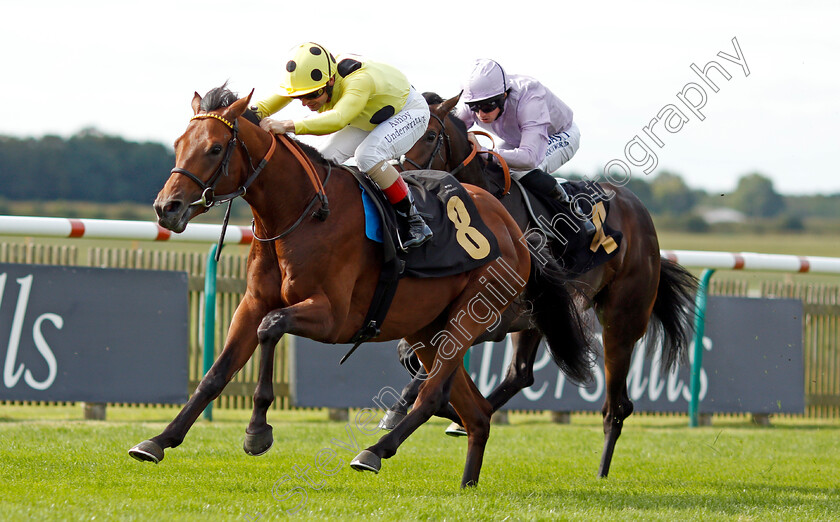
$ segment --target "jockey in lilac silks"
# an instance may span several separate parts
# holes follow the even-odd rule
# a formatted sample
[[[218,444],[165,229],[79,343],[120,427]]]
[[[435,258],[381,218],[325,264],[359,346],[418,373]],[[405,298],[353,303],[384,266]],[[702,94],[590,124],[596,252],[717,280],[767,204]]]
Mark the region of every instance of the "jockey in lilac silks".
[[[478,59],[463,86],[463,92],[454,115],[464,122],[468,129],[475,125],[494,134],[504,141],[493,150],[504,159],[510,168],[512,177],[527,187],[546,194],[566,204],[572,204],[561,184],[566,181],[549,175],[572,158],[579,148],[580,132],[573,118],[573,112],[568,105],[537,80],[528,76],[507,74],[497,61],[487,59]],[[480,146],[474,136],[470,134],[471,141]]]

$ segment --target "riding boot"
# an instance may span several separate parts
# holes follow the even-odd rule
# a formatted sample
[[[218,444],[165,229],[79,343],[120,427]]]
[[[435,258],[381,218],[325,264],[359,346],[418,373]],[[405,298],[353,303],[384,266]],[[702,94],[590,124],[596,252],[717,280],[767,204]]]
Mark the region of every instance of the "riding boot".
[[[591,219],[592,218],[585,217],[578,204],[573,201],[568,195],[561,183],[557,182],[549,193],[549,197],[558,201],[568,208],[569,208],[573,215],[579,218],[583,225],[584,230],[588,238],[596,233],[596,228]]]
[[[403,242],[403,249],[419,246],[433,237],[433,232],[423,219],[417,210],[415,204],[411,191],[409,190],[406,197],[393,205],[398,216],[406,220],[409,227],[409,239]]]

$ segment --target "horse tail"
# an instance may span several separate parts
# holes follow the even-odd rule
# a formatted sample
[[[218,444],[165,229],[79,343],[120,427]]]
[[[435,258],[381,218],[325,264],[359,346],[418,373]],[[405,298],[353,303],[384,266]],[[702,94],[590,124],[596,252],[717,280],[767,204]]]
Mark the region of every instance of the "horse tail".
[[[687,349],[694,335],[694,298],[698,284],[698,279],[683,267],[675,262],[663,257],[661,261],[660,276],[657,296],[653,306],[652,319],[647,338],[648,351],[652,350],[661,340],[662,370],[667,371],[686,359]]]
[[[539,329],[545,337],[548,350],[555,362],[571,381],[581,384],[591,381],[595,355],[594,349],[583,318],[579,309],[575,304],[572,294],[573,286],[566,273],[554,259],[543,256],[540,261],[548,260],[545,264],[532,257],[532,266],[526,293],[526,298],[533,307],[532,314]]]

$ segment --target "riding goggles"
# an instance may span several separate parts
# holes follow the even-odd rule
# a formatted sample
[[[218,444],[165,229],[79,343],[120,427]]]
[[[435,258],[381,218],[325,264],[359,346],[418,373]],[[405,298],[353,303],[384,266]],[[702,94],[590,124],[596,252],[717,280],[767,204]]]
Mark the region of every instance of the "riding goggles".
[[[317,90],[303,95],[297,96],[292,96],[293,99],[302,100],[313,100],[323,95],[326,90],[326,86]]]
[[[474,102],[467,102],[468,108],[473,112],[477,113],[480,111],[485,113],[489,113],[495,110],[495,109],[503,107],[504,101],[504,95],[492,98],[491,99]]]

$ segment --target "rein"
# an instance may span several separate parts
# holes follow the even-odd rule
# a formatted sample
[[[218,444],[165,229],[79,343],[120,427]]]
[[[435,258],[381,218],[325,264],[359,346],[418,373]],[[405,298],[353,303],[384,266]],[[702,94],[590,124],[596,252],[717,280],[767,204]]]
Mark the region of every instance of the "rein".
[[[445,126],[443,120],[434,113],[430,113],[430,117],[431,117],[438,121],[441,127],[441,132],[438,133],[434,149],[425,167],[422,166],[409,158],[403,158],[410,164],[418,170],[430,170],[435,158],[435,157],[439,155],[442,145],[445,140],[447,157],[451,156],[451,146],[449,137],[445,131]]]
[[[461,164],[452,171],[453,175],[468,165],[477,154],[485,154],[494,156],[498,161],[504,172],[505,185],[501,196],[509,194],[511,183],[510,170],[506,162],[502,156],[493,150],[478,150],[476,146],[471,141],[471,151],[470,153]],[[473,131],[473,134],[477,134],[489,138],[494,147],[494,141],[491,135],[482,131]]]
[[[262,161],[254,168],[250,155],[244,143],[238,139],[238,121],[231,122],[219,115],[208,113],[201,113],[192,117],[190,121],[199,119],[214,119],[223,123],[232,131],[232,136],[226,147],[224,155],[219,165],[210,178],[205,183],[196,175],[186,169],[179,167],[173,168],[170,172],[184,175],[196,183],[202,190],[202,195],[200,199],[190,203],[189,207],[202,206],[208,208],[231,201],[237,197],[245,195],[248,188],[260,173],[273,155],[277,144],[273,142]],[[227,177],[229,172],[229,165],[232,154],[237,145],[241,145],[244,149],[247,157],[249,166],[254,170],[239,189],[231,193],[220,196],[215,195],[215,186],[223,176]]]
[[[296,229],[303,221],[307,214],[318,201],[321,201],[322,205],[320,209],[314,212],[312,216],[324,221],[330,212],[325,194],[320,192],[315,194],[296,221],[288,228],[279,234],[270,238],[262,238],[257,235],[256,231],[255,220],[252,218],[251,227],[252,233],[255,239],[261,242],[270,242],[284,238]],[[327,172],[322,187],[329,181],[331,174],[332,166],[327,164]],[[315,177],[320,185],[320,178]]]
[[[449,172],[454,176],[462,170],[474,159],[477,154],[485,154],[494,156],[498,161],[504,172],[505,185],[501,197],[509,193],[511,184],[510,170],[506,162],[502,156],[493,150],[480,150],[470,141],[471,151],[467,157],[456,167]],[[446,149],[447,157],[451,159],[451,142],[446,130],[444,122],[440,117],[430,112],[430,116],[437,120],[441,127],[441,131],[438,134],[434,149],[425,167],[407,157],[403,159],[417,169],[422,170],[430,170],[435,159],[440,153],[443,143],[446,143]],[[473,131],[473,134],[481,135],[489,138],[494,145],[493,137],[488,133],[481,131]]]
[[[304,169],[316,192],[315,196],[292,227],[272,239],[255,238],[261,241],[269,241],[283,237],[295,229],[300,224],[316,202],[320,201],[321,207],[312,216],[324,221],[330,213],[328,201],[324,188],[330,174],[328,169],[326,180],[322,183],[313,164],[297,143],[284,135],[280,136],[273,135],[270,147],[266,154],[255,168],[245,142],[238,139],[238,119],[231,122],[219,115],[211,113],[201,113],[193,116],[190,120],[214,119],[221,122],[231,130],[232,134],[221,162],[209,179],[205,183],[196,175],[185,168],[174,167],[169,174],[181,174],[195,182],[202,190],[201,198],[191,203],[189,207],[202,206],[208,208],[228,202],[216,253],[216,261],[218,261],[230,215],[232,200],[245,195],[249,186],[253,183],[273,156],[278,141],[284,144]],[[219,196],[215,194],[215,186],[223,176],[227,177],[229,173],[229,166],[232,154],[238,144],[244,149],[248,165],[252,171],[244,183],[234,192]],[[252,219],[252,231],[255,224]]]

